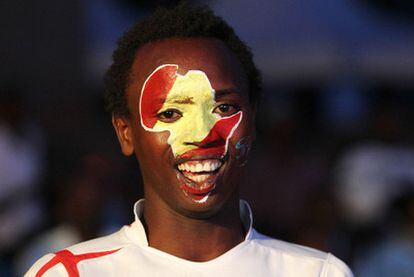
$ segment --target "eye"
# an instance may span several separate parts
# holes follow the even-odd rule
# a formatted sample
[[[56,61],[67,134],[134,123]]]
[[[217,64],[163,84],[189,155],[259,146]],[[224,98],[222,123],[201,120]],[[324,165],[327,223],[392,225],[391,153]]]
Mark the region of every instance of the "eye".
[[[158,121],[159,120],[166,123],[171,123],[176,121],[182,117],[182,113],[178,110],[174,109],[169,109],[157,114]]]
[[[240,107],[234,105],[228,104],[220,104],[220,105],[216,107],[213,111],[213,112],[218,114],[222,116],[229,116],[234,114],[240,110]]]

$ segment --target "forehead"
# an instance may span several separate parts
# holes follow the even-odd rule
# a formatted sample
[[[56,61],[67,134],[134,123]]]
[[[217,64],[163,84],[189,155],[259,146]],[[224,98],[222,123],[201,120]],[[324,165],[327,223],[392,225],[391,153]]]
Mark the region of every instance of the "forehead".
[[[137,51],[130,73],[130,85],[140,90],[146,78],[159,66],[165,64],[178,64],[178,73],[184,75],[190,70],[201,70],[207,75],[214,89],[222,89],[235,88],[242,93],[247,95],[247,84],[245,74],[239,62],[235,56],[222,41],[216,39],[202,38],[172,38],[146,44]]]

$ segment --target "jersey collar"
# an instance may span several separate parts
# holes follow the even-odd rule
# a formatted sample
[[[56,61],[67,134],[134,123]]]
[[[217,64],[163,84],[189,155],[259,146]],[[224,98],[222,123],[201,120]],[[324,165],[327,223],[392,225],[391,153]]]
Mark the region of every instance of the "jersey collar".
[[[140,198],[134,205],[134,210],[135,220],[129,227],[127,231],[128,236],[136,243],[142,246],[148,246],[147,236],[146,235],[145,230],[141,221],[143,215],[144,205],[145,200]],[[251,209],[248,203],[244,200],[240,200],[239,204],[240,208],[240,218],[242,222],[243,226],[246,231],[245,241],[251,239],[253,234],[253,230],[252,226],[253,222],[253,218]]]

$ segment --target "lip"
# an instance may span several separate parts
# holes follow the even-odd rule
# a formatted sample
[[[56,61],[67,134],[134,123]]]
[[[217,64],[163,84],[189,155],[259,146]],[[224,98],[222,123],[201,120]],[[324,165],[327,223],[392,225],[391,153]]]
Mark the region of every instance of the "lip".
[[[202,196],[204,196],[212,191],[215,187],[215,183],[208,183],[206,187],[201,188],[195,187],[190,187],[186,185],[183,186],[183,189],[187,192],[193,195]],[[184,178],[186,178],[185,176]]]
[[[201,183],[197,183],[184,176],[184,174],[177,169],[177,177],[180,182],[180,187],[186,196],[193,200],[197,201],[197,202],[213,193],[216,187],[216,181],[220,173],[220,169],[205,181]]]
[[[197,148],[186,152],[179,157],[182,159],[193,159],[194,157],[198,157],[206,159],[209,157],[217,157],[217,159],[222,159],[224,155],[225,151],[225,144],[224,144],[216,146],[205,148]]]
[[[184,163],[188,161],[200,161],[212,159],[216,159],[221,161],[223,164],[227,159],[227,155],[223,155],[223,152],[218,153],[220,152],[213,151],[215,152],[206,153],[203,151],[194,151],[199,149],[194,149],[196,150],[191,150],[177,157],[174,162],[176,167],[179,164]]]

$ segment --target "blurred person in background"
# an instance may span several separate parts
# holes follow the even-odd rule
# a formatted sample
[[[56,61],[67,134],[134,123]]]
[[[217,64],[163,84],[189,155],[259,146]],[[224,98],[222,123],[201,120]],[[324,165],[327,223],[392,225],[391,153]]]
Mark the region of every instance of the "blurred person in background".
[[[42,204],[38,196],[40,192],[39,187],[45,165],[45,142],[40,128],[33,119],[29,117],[30,111],[23,98],[24,91],[15,83],[1,84],[0,91],[0,223],[0,276],[2,271],[1,262],[8,262],[13,255],[16,248],[28,237],[40,228],[45,221]],[[6,263],[3,267],[7,268]]]
[[[348,230],[351,248],[349,254],[356,264],[361,262],[359,253],[377,244],[387,234],[395,230],[388,228],[389,222],[392,218],[388,217],[389,211],[392,201],[414,183],[414,149],[412,145],[411,127],[413,114],[412,109],[413,102],[410,94],[405,95],[394,92],[382,94],[380,89],[372,100],[371,117],[372,124],[364,139],[360,139],[355,143],[349,145],[342,150],[335,163],[333,174],[335,185],[335,193],[340,210],[343,215]]]
[[[388,215],[384,221],[384,225],[387,231],[383,237],[372,246],[359,254],[356,260],[355,268],[357,276],[366,277],[383,277],[394,276],[405,277],[414,276],[414,185],[406,183],[401,185],[406,188],[401,190],[399,194],[391,201]]]
[[[306,212],[303,212],[299,222],[300,222],[296,232],[294,241],[301,244],[325,251],[331,251],[346,257],[347,245],[348,241],[343,240],[341,226],[341,215],[337,206],[337,201],[332,192],[332,186],[327,186],[329,184],[321,185],[321,186],[305,203]]]
[[[206,8],[198,8],[184,4],[170,10],[160,10],[134,27],[122,37],[114,54],[114,62],[107,74],[107,98],[114,125],[123,153],[129,156],[135,154],[143,174],[145,200],[138,201],[134,206],[135,221],[114,234],[72,246],[52,254],[44,255],[29,271],[26,276],[87,276],[155,275],[160,276],[233,276],[353,276],[346,265],[331,254],[270,238],[260,234],[252,228],[252,213],[247,203],[239,199],[239,185],[250,147],[255,135],[254,117],[260,90],[259,74],[252,60],[251,53],[223,20]]]
[[[39,257],[48,252],[54,252],[79,242],[101,235],[105,232],[105,227],[102,223],[102,218],[104,215],[104,203],[109,202],[110,188],[108,183],[112,171],[109,162],[99,155],[90,153],[79,158],[75,163],[74,168],[67,167],[63,176],[57,177],[56,184],[53,184],[51,199],[50,211],[53,217],[52,226],[31,240],[30,243],[23,247],[16,257],[14,263],[15,273],[19,276],[23,275],[27,270]]]
[[[320,187],[325,181],[328,169],[328,160],[324,143],[319,138],[320,134],[315,121],[319,91],[317,88],[307,86],[296,90],[285,92],[284,97],[278,89],[271,90],[263,96],[267,99],[260,105],[261,120],[258,121],[258,139],[249,161],[246,177],[243,181],[242,194],[253,205],[256,216],[256,226],[268,235],[275,236],[291,241],[298,237],[297,230],[302,224],[303,215],[309,215],[309,199],[316,196],[321,192]],[[256,186],[250,186],[253,182]],[[277,194],[277,201],[274,199]],[[281,101],[282,97],[286,98]]]

